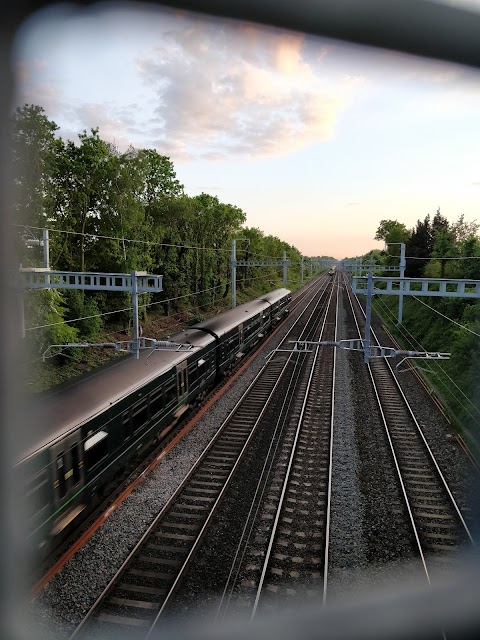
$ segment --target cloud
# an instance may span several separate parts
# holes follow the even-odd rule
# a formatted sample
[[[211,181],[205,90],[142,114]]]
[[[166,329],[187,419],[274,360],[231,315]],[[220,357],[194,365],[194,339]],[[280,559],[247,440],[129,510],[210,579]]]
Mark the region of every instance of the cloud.
[[[335,48],[311,36],[239,22],[209,19],[182,12],[161,11],[149,13],[146,23],[136,23],[135,13],[115,14],[115,38],[103,35],[102,23],[111,25],[113,18],[102,14],[95,20],[54,30],[65,35],[57,41],[52,35],[35,40],[34,55],[19,57],[18,72],[22,93],[16,103],[29,102],[42,105],[47,115],[60,125],[60,135],[74,139],[81,130],[98,127],[103,138],[112,141],[122,150],[132,144],[137,147],[151,147],[177,161],[199,158],[214,160],[235,156],[259,157],[284,155],[333,138],[341,115],[351,104],[363,86],[364,79],[327,68],[325,61]],[[88,35],[90,44],[87,52],[77,49]],[[136,35],[137,31],[147,33],[144,41]],[[43,50],[45,61],[37,54]],[[102,46],[102,55],[96,53]]]
[[[333,78],[327,76],[320,62],[325,53],[318,45],[316,56],[307,55],[304,34],[261,29],[253,25],[214,24],[200,20],[189,20],[183,26],[177,25],[163,34],[161,46],[137,58],[137,66],[146,86],[154,87],[157,104],[149,126],[156,143],[175,157],[224,157],[235,154],[259,157],[286,154],[310,144],[333,138],[340,113],[347,108],[362,85],[362,78],[340,76]],[[313,50],[309,42],[308,53]]]

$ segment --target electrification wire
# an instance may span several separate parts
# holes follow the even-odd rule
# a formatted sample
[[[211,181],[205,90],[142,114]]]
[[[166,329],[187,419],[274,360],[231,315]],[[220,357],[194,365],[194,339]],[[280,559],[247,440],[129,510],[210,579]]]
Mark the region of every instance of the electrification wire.
[[[38,326],[25,328],[25,331],[32,331],[51,327],[61,325],[73,323],[79,321],[101,317],[111,315],[118,313],[132,311],[134,307],[128,307],[120,309],[91,315]],[[162,300],[156,302],[144,303],[138,305],[138,308],[145,308],[163,304],[182,299],[199,295],[231,284],[231,280],[227,282],[202,290],[180,296]],[[263,279],[264,280],[281,280],[270,275],[267,279],[265,276],[259,276],[255,278],[245,278],[250,282]],[[142,292],[140,295],[147,292]]]
[[[467,327],[461,324],[450,318],[426,303],[417,297],[413,295],[412,296],[413,298],[425,306],[450,322],[478,337],[480,337],[480,334],[477,333],[473,331]]]
[[[462,404],[461,400],[457,397],[449,386],[438,376],[439,372],[432,368],[434,366],[425,361],[423,368],[425,368],[432,374],[436,376],[438,381],[453,398],[462,405],[464,410],[470,417],[474,421],[478,423],[478,419]],[[475,406],[475,405],[439,363],[435,363],[438,368],[449,381],[469,403],[477,413],[480,413],[480,409]],[[396,327],[403,337],[410,346],[416,346],[425,351],[425,348],[414,337],[409,331],[403,327]],[[387,306],[382,302],[386,312],[396,321],[396,318]],[[410,336],[411,340],[407,337]]]
[[[448,257],[425,257],[409,256],[405,256],[405,259],[418,260],[428,260],[432,261],[447,260],[457,260],[476,259],[480,259],[480,256],[470,256]],[[393,257],[397,257],[399,256],[395,256]]]
[[[84,320],[91,319],[123,312],[130,311],[134,308],[130,307],[112,311],[100,313],[92,315],[77,318],[70,320],[65,320],[58,322],[32,327],[25,328],[25,331],[31,331],[48,328],[54,326],[68,324]]]
[[[33,229],[43,231],[44,229],[54,233],[60,233],[68,235],[76,235],[96,239],[105,239],[119,241],[124,246],[125,242],[140,244],[151,246],[156,246],[170,248],[175,248],[206,251],[213,251],[226,253],[230,253],[231,249],[224,249],[212,247],[204,247],[169,243],[165,243],[121,237],[111,236],[99,234],[93,234],[82,232],[69,231],[57,229],[33,226],[29,225],[13,224],[14,227]],[[281,256],[266,256],[262,254],[250,252],[250,256],[256,256],[263,259],[283,260]]]
[[[453,392],[450,386],[447,385],[438,375],[438,371],[432,368],[433,365],[425,361],[423,366],[432,374],[437,376],[438,380],[451,396],[457,400],[463,407],[466,413],[476,422],[479,420],[465,407],[457,396]],[[467,401],[473,408],[476,412],[480,414],[480,410],[463,391],[445,370],[439,362],[435,363],[438,368],[449,381]],[[401,325],[396,328],[410,346],[417,347],[426,352],[426,350],[421,343],[402,325]],[[391,316],[396,322],[396,318],[394,315],[382,300],[375,300],[376,304],[381,304],[387,314]]]
[[[31,331],[39,329],[48,328],[48,327],[71,323],[83,320],[95,318],[133,310],[133,307],[124,308],[116,310],[73,319],[35,327],[26,328],[25,331]],[[156,302],[140,304],[137,306],[140,308],[144,308],[174,301],[184,298],[201,294],[224,286],[223,284],[214,287],[177,297],[167,299]],[[145,294],[149,292],[141,292]]]

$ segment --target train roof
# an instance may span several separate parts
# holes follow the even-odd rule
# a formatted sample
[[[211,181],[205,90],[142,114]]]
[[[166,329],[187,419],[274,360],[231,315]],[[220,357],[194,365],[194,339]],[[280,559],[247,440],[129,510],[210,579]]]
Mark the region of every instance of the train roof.
[[[169,371],[172,367],[184,361],[193,352],[179,351],[154,351],[147,360],[147,352],[141,352],[138,360],[131,356],[119,359],[84,376],[33,399],[29,408],[28,417],[33,423],[28,432],[28,446],[19,458],[23,459],[46,446],[52,444],[62,436],[75,430],[83,424],[125,397],[154,379]]]
[[[274,290],[262,295],[261,299],[266,301],[272,304],[285,297],[286,296],[291,294],[291,291],[285,288],[280,288],[275,290]]]
[[[269,303],[265,301],[257,299],[238,306],[226,312],[195,325],[192,328],[202,329],[206,331],[210,331],[219,338],[221,337],[244,321],[246,321],[270,307]]]
[[[190,344],[196,347],[201,348],[207,347],[210,343],[215,343],[215,337],[204,331],[194,327],[190,327],[179,333],[169,338],[172,342],[184,344]]]

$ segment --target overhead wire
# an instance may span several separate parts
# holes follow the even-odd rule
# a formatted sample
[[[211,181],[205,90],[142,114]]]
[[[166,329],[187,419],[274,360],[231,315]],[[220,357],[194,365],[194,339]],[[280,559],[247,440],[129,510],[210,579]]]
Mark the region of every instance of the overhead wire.
[[[416,347],[425,352],[426,350],[423,345],[402,325],[397,327],[397,330],[411,347]],[[437,372],[427,360],[422,364],[430,373],[436,376],[438,381],[448,392],[452,396],[458,401],[459,400],[452,391],[438,375],[438,370]],[[441,371],[466,399],[479,414],[480,411],[443,368],[438,361],[436,364]],[[382,304],[386,313],[396,320],[395,316],[383,301],[376,301],[381,304]],[[466,407],[464,407],[465,410],[471,418],[475,420],[474,416],[470,413]]]
[[[87,237],[99,239],[106,239],[118,241],[122,245],[125,257],[125,242],[136,243],[152,246],[171,247],[198,250],[209,250],[223,252],[230,251],[226,249],[219,249],[212,247],[204,247],[155,242],[121,237],[85,233],[53,229],[47,229],[53,232]],[[76,318],[68,320],[25,328],[25,331],[33,331],[95,318],[103,317],[119,313],[132,311],[133,307],[124,308]],[[217,286],[204,290],[156,302],[141,304],[138,306],[144,308],[151,306],[162,304],[188,297],[199,295],[223,286],[218,284]],[[45,227],[41,227],[29,225],[12,224],[12,226],[23,228],[27,228],[30,233],[32,229],[44,231]],[[250,256],[257,256],[263,259],[274,259],[280,261],[284,259],[277,256],[267,256],[249,251]],[[290,265],[300,264],[301,261],[294,261],[289,260]],[[250,282],[266,277],[262,276],[258,278],[249,278]],[[260,266],[278,266],[276,265],[257,265]]]
[[[412,295],[413,298],[425,306],[450,322],[458,326],[468,332],[469,332],[478,337],[480,337],[480,334],[473,331],[467,327],[450,318],[433,307],[429,305],[416,296]]]
[[[100,313],[68,320],[31,327],[25,328],[25,331],[30,331],[48,328],[54,326],[69,324],[79,321],[116,314],[117,313],[132,311],[133,307],[124,308]],[[148,303],[139,303],[138,307],[143,308],[152,307],[158,305],[164,304],[186,298],[196,296],[231,284],[231,280],[219,285],[202,290],[183,295]],[[263,275],[255,278],[246,278],[251,282],[261,279],[274,280],[279,280],[281,277],[267,276]],[[137,295],[141,295],[149,292],[143,292]]]
[[[476,259],[480,259],[480,256],[465,256],[451,257],[445,256],[425,257],[409,256],[405,256],[405,259],[418,260],[428,260],[432,261],[443,260],[457,260]]]
[[[479,419],[475,417],[454,393],[449,385],[438,376],[438,371],[432,368],[432,364],[426,361],[423,364],[431,374],[436,375],[439,382],[451,396],[461,404],[468,415],[477,423]],[[448,380],[459,392],[478,414],[480,414],[480,410],[470,399],[447,372],[439,362],[436,363],[438,368]],[[416,347],[423,351],[427,351],[421,344],[408,330],[404,325],[401,325],[396,327],[399,333],[400,333],[410,346]],[[396,318],[392,312],[382,300],[375,300],[375,303],[382,306],[387,314],[392,317],[395,322]]]
[[[48,230],[49,232],[58,233],[69,235],[76,235],[95,239],[114,240],[122,244],[125,253],[125,242],[141,244],[151,246],[156,246],[170,248],[175,248],[206,251],[214,251],[224,253],[230,253],[231,249],[225,249],[213,247],[186,245],[171,243],[160,242],[113,236],[72,231],[28,225],[24,225],[15,223],[11,226],[22,228],[34,229],[38,231]],[[262,259],[283,260],[282,256],[271,256],[253,252],[249,252],[251,256],[258,257]],[[244,247],[239,250],[245,252]]]

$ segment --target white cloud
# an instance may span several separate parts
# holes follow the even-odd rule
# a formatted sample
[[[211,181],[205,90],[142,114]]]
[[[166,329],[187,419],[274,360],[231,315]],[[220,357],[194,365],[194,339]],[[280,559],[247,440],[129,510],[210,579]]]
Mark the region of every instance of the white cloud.
[[[304,35],[262,29],[252,26],[216,25],[201,20],[176,26],[163,34],[162,45],[138,58],[137,65],[146,85],[156,88],[157,104],[151,126],[157,133],[156,143],[171,151],[170,155],[196,155],[221,157],[232,153],[259,156],[283,154],[300,149],[310,143],[316,143],[333,138],[339,115],[350,103],[362,84],[362,79],[343,76],[328,78],[321,64],[324,53],[319,46],[314,61],[304,53]]]

